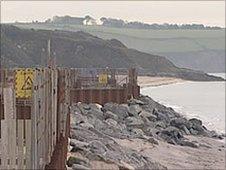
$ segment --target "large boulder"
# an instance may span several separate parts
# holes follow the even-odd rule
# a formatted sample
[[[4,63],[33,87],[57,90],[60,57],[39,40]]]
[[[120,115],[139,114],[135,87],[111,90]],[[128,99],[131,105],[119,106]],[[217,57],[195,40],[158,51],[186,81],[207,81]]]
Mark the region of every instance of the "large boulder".
[[[180,117],[182,118],[177,118],[173,119],[170,121],[170,125],[178,128],[184,132],[185,134],[189,135],[190,133],[189,129],[191,129],[192,125],[191,121],[190,123],[186,118]]]
[[[105,119],[104,118],[104,115],[102,111],[101,110],[91,109],[93,110],[89,110],[87,113],[87,115],[94,115],[96,119],[97,118],[101,120]]]
[[[193,119],[189,119],[189,121],[191,124],[191,129],[189,129],[191,133],[191,134],[196,135],[201,135],[208,136],[208,132],[206,128],[202,125],[202,121],[196,118],[191,118]]]
[[[104,119],[106,119],[110,118],[116,120],[118,120],[118,116],[110,111],[107,111],[103,113],[104,117]]]
[[[81,165],[87,167],[87,168],[91,165],[84,159],[73,156],[70,156],[67,161],[68,168],[69,167],[71,167],[75,164]]]
[[[76,126],[82,123],[86,123],[88,120],[86,119],[88,118],[81,114],[72,114],[74,115],[70,117],[72,118],[71,123],[72,125],[70,126]]]
[[[128,111],[129,113],[129,109],[127,104],[121,104],[117,107],[116,112],[116,113],[120,119],[123,119],[129,116]]]
[[[128,101],[128,105],[144,105],[145,103],[143,101],[136,99],[131,99]]]
[[[80,102],[76,104],[76,106],[78,109],[76,110],[79,110],[82,114],[86,114],[88,110],[89,111],[91,109],[89,105],[84,103],[80,103]]]
[[[118,122],[113,119],[109,118],[104,121],[110,126],[116,127],[118,123],[116,123]]]
[[[90,170],[92,169],[83,165],[77,164],[73,164],[72,167],[73,170]]]
[[[102,105],[94,103],[90,103],[92,104],[89,104],[90,109],[92,110],[96,110],[101,111],[102,107]]]
[[[171,126],[168,127],[160,132],[159,135],[160,137],[169,143],[174,144],[179,144],[180,141],[183,137],[183,135],[178,128]]]
[[[143,109],[139,115],[141,118],[146,118],[150,121],[156,121],[157,120],[157,116],[152,114],[153,113],[148,112],[144,110]]]
[[[143,112],[142,111],[142,108],[138,105],[130,105],[128,111],[129,116],[133,116],[138,117],[139,113]]]
[[[110,103],[103,104],[105,105],[102,107],[102,111],[106,112],[107,111],[113,111],[114,112],[118,104],[110,102]]]
[[[128,116],[129,115],[128,113],[129,109],[127,104],[120,104],[120,105],[113,103],[106,103],[102,109],[104,112],[109,111],[110,111],[115,114],[121,119],[119,120],[122,120]]]
[[[178,141],[178,145],[179,144],[182,146],[187,146],[195,148],[198,148],[199,146],[199,144],[197,143],[186,140],[182,140]]]
[[[87,149],[88,143],[87,142],[83,142],[75,139],[70,139],[70,146],[72,146],[72,148],[71,152],[83,151],[86,147]]]
[[[155,128],[160,129],[164,129],[168,126],[167,125],[164,121],[158,121],[154,122],[154,124]]]
[[[127,117],[125,120],[125,124],[128,126],[139,127],[143,127],[144,126],[144,122],[140,119],[133,117]]]
[[[83,123],[82,123],[78,126],[83,127],[86,129],[93,128],[95,127],[91,124],[87,122]]]
[[[198,126],[202,126],[202,121],[196,118],[191,118],[193,119],[189,119],[189,122],[193,125]]]
[[[91,141],[88,146],[89,148],[92,153],[104,155],[102,154],[106,153],[107,149],[105,145],[99,141],[97,140],[93,140],[95,141]]]
[[[220,140],[224,139],[224,134],[219,134],[215,131],[211,130],[213,131],[205,131],[207,132],[207,136],[210,137],[220,139],[222,139]]]
[[[154,109],[153,111],[153,115],[156,115],[157,116],[157,120],[162,121],[163,121],[167,124],[170,122],[170,118],[167,112],[161,111],[157,110],[159,109]]]

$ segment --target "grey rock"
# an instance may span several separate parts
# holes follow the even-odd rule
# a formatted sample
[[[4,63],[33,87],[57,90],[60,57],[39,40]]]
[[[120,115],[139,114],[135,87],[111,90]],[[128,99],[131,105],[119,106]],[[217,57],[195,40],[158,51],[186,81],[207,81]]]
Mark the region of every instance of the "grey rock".
[[[137,105],[142,105],[146,104],[142,101],[137,99],[130,99],[128,102],[129,105],[134,105],[139,104]]]
[[[200,147],[204,147],[209,149],[212,148],[212,147],[206,144],[200,143],[199,145]]]
[[[199,144],[197,143],[185,140],[182,140],[177,143],[180,144],[182,146],[187,146],[195,148],[198,148],[199,146]]]
[[[89,128],[93,128],[95,127],[91,124],[87,122],[83,123],[82,122],[79,126],[89,129]]]
[[[218,139],[222,139],[220,140],[224,139],[224,136],[222,134],[220,135],[216,133],[218,132],[214,131],[206,131],[208,137],[217,138]]]
[[[123,119],[129,116],[128,111],[129,113],[129,109],[127,104],[121,104],[117,107],[116,112],[116,113],[120,119]]]
[[[130,105],[128,111],[129,116],[133,116],[137,117],[142,110],[142,108],[138,105]]]
[[[133,117],[127,117],[125,120],[125,122],[127,126],[142,127],[144,124],[144,122],[140,119]]]
[[[81,113],[84,114],[86,114],[88,110],[90,110],[91,109],[89,105],[84,103],[77,103],[76,105],[77,109],[76,110]]]
[[[158,142],[155,138],[151,137],[149,139],[148,137],[148,142],[152,143],[153,144],[158,145],[159,143]]]
[[[193,135],[198,135],[199,132],[198,131],[193,129],[192,127],[190,130],[189,128],[190,133]]]
[[[80,114],[75,114],[77,115],[73,116],[74,118],[73,119],[73,123],[75,123],[75,125],[80,125],[78,124],[84,123],[88,121],[86,117],[84,115]]]
[[[114,103],[108,103],[104,104],[104,105],[101,110],[104,112],[108,111],[115,112],[116,108],[117,106],[118,108],[118,104]]]
[[[101,105],[93,103],[89,104],[90,109],[92,110],[101,111],[102,107]]]
[[[181,128],[185,133],[186,135],[190,135],[191,133],[190,132],[184,124]]]
[[[160,132],[159,135],[160,137],[169,143],[178,144],[179,142],[183,137],[183,135],[178,128],[171,126],[168,127]]]
[[[148,112],[144,110],[143,109],[139,115],[140,117],[145,118],[146,118],[150,121],[156,121],[157,120],[157,116],[152,114],[153,113]]]
[[[78,164],[73,164],[72,167],[73,170],[91,170],[91,169],[85,166]]]
[[[136,135],[141,136],[145,135],[144,134],[144,133],[141,129],[135,128],[134,128],[130,131]]]
[[[181,128],[182,129],[184,125],[187,129],[190,129],[192,125],[193,124],[186,119],[184,118],[175,118],[171,120],[170,123],[171,126],[176,126],[174,127]]]
[[[94,115],[96,119],[97,118],[102,120],[103,118],[104,120],[104,115],[102,111],[100,110],[90,110],[86,113],[89,115]]]
[[[93,140],[95,141],[91,141],[88,146],[89,146],[91,152],[94,153],[100,154],[103,155],[107,150],[106,146],[104,144],[97,140]]]
[[[108,125],[116,127],[118,123],[116,123],[118,122],[110,118],[106,119],[105,121]]]
[[[82,103],[82,107],[86,110],[90,110],[91,108],[89,104]]]
[[[74,163],[75,164],[82,165],[88,167],[90,166],[88,162],[84,159],[79,158],[74,156],[70,156],[67,161],[67,165],[70,167],[72,167]]]
[[[127,104],[120,104],[120,105],[113,103],[106,103],[102,109],[104,112],[109,111],[110,111],[118,116],[120,120],[122,120],[127,117],[128,117],[128,113],[129,109]]]
[[[196,118],[191,118],[193,119],[189,119],[189,122],[193,123],[191,124],[193,125],[202,126],[202,121]]]
[[[82,148],[83,146],[83,148],[89,146],[88,145],[88,143],[87,142],[83,142],[75,139],[70,139],[70,145],[74,147],[74,146],[81,147]]]
[[[168,124],[170,121],[169,114],[168,116],[167,112],[159,111],[156,109],[154,109],[153,112],[153,114],[157,116],[157,120],[162,121],[163,121]]]
[[[146,127],[148,128],[143,128],[143,130],[145,134],[145,135],[149,136],[153,136],[154,133],[155,135],[155,129],[151,127]]]
[[[167,126],[165,122],[161,121],[158,121],[153,124],[155,124],[155,128],[166,128]]]
[[[116,120],[118,120],[118,116],[110,111],[107,111],[103,113],[104,117],[104,119],[106,119],[110,118]]]

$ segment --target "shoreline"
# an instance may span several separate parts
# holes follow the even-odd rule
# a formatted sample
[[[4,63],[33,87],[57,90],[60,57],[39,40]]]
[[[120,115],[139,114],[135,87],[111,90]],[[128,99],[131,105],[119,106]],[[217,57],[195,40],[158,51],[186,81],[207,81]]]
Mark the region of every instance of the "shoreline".
[[[71,127],[68,157],[67,165],[67,169],[79,168],[83,167],[87,169],[132,169],[146,169],[151,166],[154,169],[225,169],[225,137],[220,139],[217,134],[213,134],[202,126],[202,121],[197,119],[184,119],[177,113],[167,108],[148,97],[143,97],[138,100],[131,100],[129,103],[120,105],[109,103],[103,106],[92,104],[89,105],[80,103],[73,106],[71,116]],[[164,114],[169,116],[169,114],[174,115],[174,119],[179,121],[171,120],[170,124],[164,123],[164,117],[157,116],[155,120],[155,115],[163,115],[157,110],[165,110]],[[122,111],[126,108],[130,109],[130,115],[125,115],[117,111]],[[189,128],[186,130],[180,125],[184,124],[186,128],[188,122],[190,122]],[[123,120],[119,117],[124,115],[127,118]],[[193,133],[195,128],[199,134]],[[136,113],[141,110],[141,115]],[[93,116],[89,117],[91,113]],[[204,135],[207,133],[211,135]]]
[[[138,76],[138,85],[142,88],[150,87],[154,87],[166,85],[179,83],[183,82],[187,82],[187,80],[179,79],[181,78],[167,77],[159,77],[143,76]]]

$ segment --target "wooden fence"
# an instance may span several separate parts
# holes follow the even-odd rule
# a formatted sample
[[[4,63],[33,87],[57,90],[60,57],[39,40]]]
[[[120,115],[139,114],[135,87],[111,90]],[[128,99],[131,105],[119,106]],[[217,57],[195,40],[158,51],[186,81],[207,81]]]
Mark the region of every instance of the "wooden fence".
[[[17,96],[18,89],[16,89],[17,78],[16,73],[22,70],[4,70],[3,80],[1,84],[1,96],[0,133],[0,169],[43,169],[47,168],[52,169],[60,169],[65,168],[65,162],[66,154],[66,150],[64,147],[64,153],[60,152],[62,155],[54,155],[54,153],[60,153],[55,149],[62,150],[62,146],[56,146],[62,144],[62,139],[66,147],[68,129],[67,129],[70,101],[70,83],[69,78],[70,72],[65,69],[58,69],[42,68],[40,69],[32,69],[33,74],[32,83],[32,91],[28,88],[24,90],[21,94],[26,93],[32,93],[31,97],[24,98],[20,96]],[[52,159],[57,159],[60,161],[56,162]],[[27,70],[23,69],[25,75]],[[30,96],[27,94],[23,96]]]
[[[96,102],[102,104],[109,102],[124,103],[132,96],[136,98],[140,93],[137,84],[137,76],[134,69],[129,70],[126,74],[121,70],[98,70],[98,74],[91,74],[91,80],[89,75],[82,76],[76,69],[56,68],[37,68],[33,69],[26,69],[4,70],[1,75],[0,88],[0,169],[65,169],[66,161],[70,120],[70,110],[71,102]],[[117,71],[118,71],[118,79],[117,76]],[[88,73],[91,73],[89,69]]]

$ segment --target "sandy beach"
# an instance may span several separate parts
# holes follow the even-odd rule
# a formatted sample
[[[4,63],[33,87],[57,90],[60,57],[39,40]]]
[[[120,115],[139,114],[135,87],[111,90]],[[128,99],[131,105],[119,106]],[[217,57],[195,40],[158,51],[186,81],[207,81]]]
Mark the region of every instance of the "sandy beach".
[[[144,141],[140,139],[127,140],[115,139],[120,145],[129,148],[133,149],[139,152],[153,160],[160,163],[169,169],[175,170],[176,169],[209,169],[214,170],[218,169],[218,170],[222,169],[222,170],[226,168],[225,159],[225,144],[221,141],[212,138],[192,136],[186,136],[188,139],[199,143],[199,148],[194,148],[175,145],[172,145],[165,142],[159,141],[159,145],[154,145],[150,143]]]
[[[186,81],[187,80],[179,79],[181,78],[167,77],[159,77],[143,76],[138,76],[138,84],[139,84],[141,88],[146,87],[151,87],[165,85],[171,84],[178,83]]]

